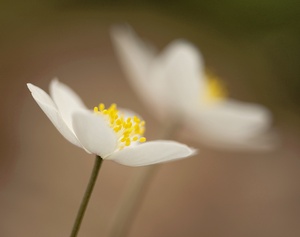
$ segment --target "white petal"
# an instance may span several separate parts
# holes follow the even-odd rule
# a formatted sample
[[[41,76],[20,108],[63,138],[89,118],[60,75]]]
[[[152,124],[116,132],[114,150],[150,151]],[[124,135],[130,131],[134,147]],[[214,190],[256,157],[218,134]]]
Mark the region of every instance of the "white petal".
[[[200,101],[199,97],[200,91],[204,86],[205,80],[204,82],[203,65],[202,58],[198,50],[191,44],[183,40],[177,40],[170,44],[163,52],[155,63],[151,71],[151,79],[157,82],[153,85],[156,85],[155,91],[163,97],[162,102],[168,102],[168,107],[174,107],[171,109],[177,110],[176,112],[184,113],[186,108],[192,108],[199,105]]]
[[[50,89],[50,94],[54,101],[58,109],[64,120],[71,129],[72,129],[72,113],[77,110],[83,109],[87,109],[86,107],[79,96],[70,88],[66,85],[60,82],[56,79],[51,80]]]
[[[185,135],[187,139],[196,140],[206,146],[209,147],[220,150],[237,151],[257,151],[261,152],[264,151],[268,152],[275,149],[279,143],[279,139],[278,135],[273,132],[269,132],[255,136],[251,138],[247,139],[226,139],[215,137],[210,137],[204,136],[197,131],[193,130],[185,131],[184,135]]]
[[[143,42],[129,26],[125,25],[126,26],[119,26],[111,28],[111,35],[117,54],[125,72],[127,75],[130,82],[137,92],[143,93],[144,90],[147,90],[147,76],[149,69],[150,65],[155,58],[155,51],[153,47]]]
[[[153,86],[153,81],[149,76],[150,71],[152,70],[151,66],[156,59],[156,52],[153,46],[141,40],[133,30],[128,26],[119,26],[111,28],[111,36],[115,47],[116,53],[125,73],[128,80],[132,87],[138,95],[151,109],[155,111],[155,114],[164,114],[164,108],[161,107],[162,103]]]
[[[117,139],[116,135],[113,130],[109,127],[108,123],[102,115],[98,115],[90,111],[82,111],[73,113],[73,128],[76,135],[78,139],[86,150],[90,151],[91,153],[96,154],[104,158],[105,158],[115,150],[117,146]]]
[[[154,164],[164,162],[175,160],[188,157],[192,155],[196,154],[196,150],[189,147],[183,144],[177,142],[171,141],[162,140],[160,141],[152,141],[144,143],[134,147],[129,147],[124,149],[120,151],[115,152],[108,157],[109,160],[112,160],[121,164],[129,166],[141,166]]]
[[[204,109],[204,108],[198,111],[188,118],[185,124],[193,133],[198,133],[202,140],[206,139],[208,143],[211,142],[213,147],[215,144],[238,144],[253,138],[264,133],[269,127],[271,123],[271,119],[270,112],[265,108],[261,106],[253,104],[239,102],[231,100],[228,100]]]
[[[56,108],[56,106],[53,101],[52,99],[45,91],[38,87],[30,83],[27,83],[27,86],[35,100],[52,107]]]
[[[232,149],[239,151],[255,151],[264,152],[262,151],[268,152],[274,150],[278,147],[279,142],[279,138],[278,135],[273,132],[268,132],[270,133],[261,134],[248,140],[243,140],[237,141],[234,143],[230,143],[230,141],[221,143],[218,144],[219,147],[224,149],[225,150],[234,150]]]
[[[27,85],[32,94],[33,97],[43,111],[58,130],[68,141],[77,146],[82,147],[75,135],[69,128],[64,121],[61,116],[56,107],[54,103],[48,94],[38,87],[35,86],[29,83]]]

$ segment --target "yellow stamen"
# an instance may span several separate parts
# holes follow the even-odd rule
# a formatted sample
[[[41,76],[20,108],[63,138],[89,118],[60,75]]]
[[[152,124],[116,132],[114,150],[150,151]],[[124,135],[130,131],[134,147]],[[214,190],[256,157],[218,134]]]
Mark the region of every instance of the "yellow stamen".
[[[133,120],[135,123],[139,123],[140,121],[140,120],[136,115],[135,117],[134,115]]]
[[[126,137],[124,137],[119,141],[124,142],[126,141]]]
[[[142,121],[136,116],[124,118],[124,115],[119,112],[116,104],[112,104],[107,108],[105,110],[105,105],[101,103],[99,106],[94,108],[94,111],[96,114],[103,115],[107,121],[109,126],[112,128],[118,138],[119,146],[120,151],[125,147],[129,146],[134,142],[145,142],[147,138],[143,137],[145,129],[145,121]]]
[[[111,104],[111,106],[109,108],[109,110],[116,110],[116,104],[115,103]]]
[[[145,131],[145,128],[143,126],[139,131],[139,133],[137,134],[143,135]]]
[[[105,105],[102,103],[100,103],[99,106],[99,108],[101,112],[105,109]]]
[[[141,142],[145,142],[146,140],[146,138],[144,137],[142,137],[138,140]]]
[[[203,98],[204,102],[210,103],[212,102],[216,102],[224,100],[227,96],[227,92],[224,86],[217,76],[209,71],[207,73],[206,71],[207,82],[206,89],[204,93]]]
[[[131,143],[130,139],[128,138],[127,137],[125,144],[127,146],[129,146]]]
[[[105,109],[102,111],[101,112],[106,115],[107,113],[108,115],[108,111]]]
[[[137,141],[138,139],[137,135],[136,137],[135,135],[133,138],[133,141]]]

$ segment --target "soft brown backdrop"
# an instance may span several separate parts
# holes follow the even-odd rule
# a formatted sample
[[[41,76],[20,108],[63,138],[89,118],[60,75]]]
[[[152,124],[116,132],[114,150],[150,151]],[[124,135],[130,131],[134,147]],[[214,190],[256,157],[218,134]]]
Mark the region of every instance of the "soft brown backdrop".
[[[35,9],[20,5],[15,12],[8,11],[14,6],[8,6],[2,13],[0,48],[1,139],[0,174],[0,236],[7,237],[24,236],[68,236],[71,228],[92,167],[94,157],[73,146],[63,139],[33,100],[25,85],[29,81],[47,90],[51,78],[56,77],[73,88],[91,108],[101,102],[108,104],[115,102],[120,106],[127,107],[140,113],[147,122],[147,138],[157,140],[161,127],[138,100],[126,82],[113,51],[108,32],[112,24],[125,21],[131,23],[140,34],[162,47],[175,38],[183,37],[192,41],[203,51],[207,64],[223,78],[232,96],[242,100],[259,102],[271,108],[274,114],[274,126],[281,137],[281,146],[273,152],[260,154],[213,151],[194,142],[181,140],[200,149],[197,157],[163,165],[153,182],[145,201],[138,215],[130,236],[157,237],[206,236],[211,237],[300,236],[300,189],[299,185],[300,171],[299,124],[298,105],[291,80],[298,74],[294,59],[298,57],[285,54],[285,45],[278,47],[282,37],[290,43],[296,40],[293,29],[271,29],[263,34],[248,36],[226,33],[211,25],[202,22],[191,24],[191,20],[177,19],[175,14],[166,15],[156,9],[104,8],[98,7],[94,10],[77,8],[52,10],[46,5],[37,5]],[[131,176],[144,168],[130,168],[106,161],[101,172],[79,236],[104,236],[116,205]]]

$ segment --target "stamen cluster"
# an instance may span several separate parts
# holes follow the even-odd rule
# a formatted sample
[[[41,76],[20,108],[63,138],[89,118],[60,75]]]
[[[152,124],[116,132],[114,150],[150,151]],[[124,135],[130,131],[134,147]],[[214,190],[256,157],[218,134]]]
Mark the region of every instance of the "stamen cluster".
[[[105,106],[102,102],[98,107],[94,107],[94,111],[95,113],[104,115],[107,119],[110,127],[112,128],[119,138],[120,148],[121,149],[122,149],[126,146],[130,146],[133,142],[144,142],[147,140],[146,139],[143,135],[145,131],[145,121],[140,120],[137,116],[136,116],[125,118],[123,114],[119,111],[118,110],[116,104],[112,104],[109,108],[105,109]]]
[[[205,101],[208,102],[213,102],[220,101],[227,97],[227,92],[224,86],[221,82],[218,77],[210,72],[206,72],[207,82],[207,87],[205,91],[204,98]]]

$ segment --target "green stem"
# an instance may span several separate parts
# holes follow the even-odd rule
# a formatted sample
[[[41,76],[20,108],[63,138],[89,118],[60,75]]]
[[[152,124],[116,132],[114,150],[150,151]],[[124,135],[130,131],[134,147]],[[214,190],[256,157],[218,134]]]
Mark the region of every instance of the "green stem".
[[[87,187],[83,198],[79,209],[77,215],[76,219],[73,226],[72,232],[70,236],[71,237],[76,237],[78,233],[80,226],[86,210],[88,203],[94,187],[99,171],[100,170],[103,159],[99,156],[96,156],[96,157],[92,173]]]
[[[142,169],[139,173],[134,175],[127,190],[125,192],[123,198],[120,202],[119,208],[116,213],[113,220],[111,227],[109,230],[109,237],[124,237],[128,236],[133,223],[137,213],[139,209],[142,204],[148,190],[150,186],[152,179],[159,169],[159,165],[152,165]]]
[[[131,229],[133,223],[142,203],[145,196],[150,186],[152,180],[155,175],[159,169],[160,165],[151,165],[143,169],[133,177],[124,193],[119,205],[113,218],[111,225],[109,229],[108,237],[124,237],[128,236]],[[177,130],[180,125],[178,121],[173,121],[175,122],[169,124],[167,123],[164,127],[161,137],[165,139],[170,139]]]

